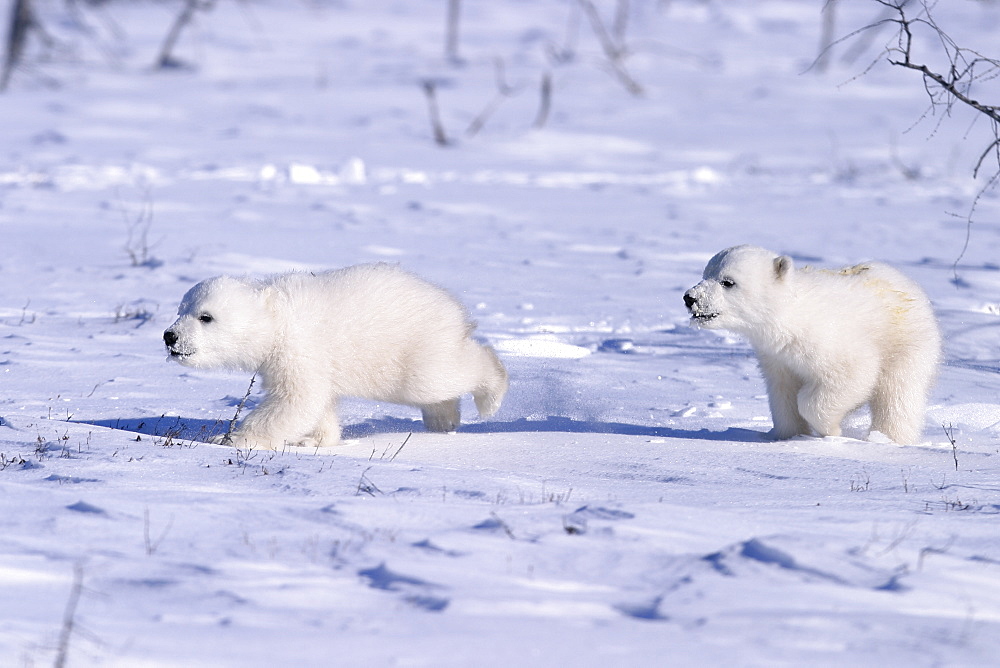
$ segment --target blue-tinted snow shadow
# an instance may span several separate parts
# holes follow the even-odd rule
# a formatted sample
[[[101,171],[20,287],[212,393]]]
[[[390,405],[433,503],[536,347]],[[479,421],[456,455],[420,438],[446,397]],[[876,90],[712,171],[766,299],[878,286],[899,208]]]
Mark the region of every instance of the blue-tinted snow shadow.
[[[613,422],[589,421],[559,416],[549,416],[545,419],[537,420],[523,418],[508,422],[486,422],[463,425],[457,430],[461,433],[493,433],[548,432],[607,434],[661,438],[708,440],[720,441],[758,442],[766,439],[764,433],[742,428],[730,428],[720,431],[714,431],[707,429],[692,430],[663,426],[652,426]]]
[[[86,424],[144,435],[182,440],[200,441],[207,442],[211,436],[223,433],[229,428],[229,422],[221,420],[206,420],[192,419],[175,416],[154,416],[137,418],[121,418],[101,420],[78,420],[71,421],[78,424]]]
[[[543,419],[530,419],[522,418],[510,421],[492,421],[463,424],[457,429],[458,433],[482,434],[497,433],[551,433],[606,434],[663,438],[723,441],[756,442],[766,440],[765,433],[741,428],[730,428],[720,431],[713,431],[708,429],[692,430],[679,429],[671,427],[639,425],[625,423],[581,420],[560,416],[549,416]],[[358,438],[379,433],[399,433],[425,431],[421,421],[390,417],[384,417],[344,427],[344,438]]]
[[[662,426],[652,426],[613,422],[580,420],[561,416],[549,416],[543,419],[520,419],[509,421],[490,421],[460,425],[458,433],[480,434],[499,433],[544,433],[607,434],[655,438],[747,442],[760,442],[767,439],[763,432],[734,427],[719,431],[705,429],[693,430]],[[225,420],[203,420],[172,416],[111,419],[74,422],[158,437],[169,437],[180,440],[207,441],[211,436],[226,432],[230,424]],[[343,426],[343,439],[358,439],[375,435],[426,431],[421,420],[385,416]]]

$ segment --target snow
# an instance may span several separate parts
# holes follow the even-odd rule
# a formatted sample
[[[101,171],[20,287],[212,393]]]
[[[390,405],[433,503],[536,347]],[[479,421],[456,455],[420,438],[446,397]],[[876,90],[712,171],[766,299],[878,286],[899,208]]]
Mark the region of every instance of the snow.
[[[459,66],[443,58],[444,2],[261,2],[219,4],[186,31],[175,55],[190,66],[163,72],[150,67],[176,6],[165,3],[36,3],[56,48],[33,45],[0,102],[6,116],[0,158],[0,657],[4,665],[132,666],[809,665],[988,666],[1000,656],[1000,438],[998,200],[994,190],[979,199],[965,255],[966,216],[987,175],[970,177],[990,130],[959,108],[949,117],[930,114],[919,77],[876,58],[893,34],[884,28],[858,59],[840,44],[827,72],[807,71],[818,44],[820,4],[781,0],[633,2],[627,66],[645,93],[634,97],[610,74],[591,27],[568,0],[463,3]],[[396,261],[459,294],[511,371],[512,390],[498,415],[480,422],[469,399],[457,434],[427,434],[413,408],[359,401],[342,405],[346,442],[331,450],[239,451],[202,442],[231,421],[251,382],[244,375],[190,371],[166,361],[161,338],[187,288],[210,275],[323,269],[372,260]],[[766,391],[747,344],[732,335],[689,328],[681,297],[717,249],[746,241],[791,254],[798,262],[832,266],[878,258],[896,264],[929,291],[946,338],[945,362],[930,402],[923,444],[903,447],[867,432],[867,415],[852,416],[845,437],[769,442]],[[938,23],[964,44],[990,54],[1000,17],[996,4],[959,0],[934,7]],[[496,57],[516,91],[472,138],[463,131],[493,98]],[[435,146],[420,82],[433,80],[450,146]],[[841,35],[880,15],[875,3],[838,3]],[[546,126],[534,129],[541,75],[553,74],[553,111]],[[573,49],[574,58],[555,62],[551,49]]]

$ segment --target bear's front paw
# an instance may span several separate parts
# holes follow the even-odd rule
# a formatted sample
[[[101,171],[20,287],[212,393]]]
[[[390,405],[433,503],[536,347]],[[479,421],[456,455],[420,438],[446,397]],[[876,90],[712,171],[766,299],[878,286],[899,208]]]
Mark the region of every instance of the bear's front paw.
[[[329,435],[323,434],[325,435],[314,435],[303,438],[293,445],[309,448],[324,448],[338,445],[341,441],[340,438],[334,438]]]
[[[214,444],[229,446],[239,449],[279,449],[272,443],[272,439],[252,436],[244,434],[239,431],[216,435],[210,438],[210,442]],[[282,445],[279,441],[278,446]]]
[[[767,439],[779,441],[784,440],[788,440],[797,436],[803,435],[805,432],[792,428],[779,428],[775,427],[768,431],[765,435]]]

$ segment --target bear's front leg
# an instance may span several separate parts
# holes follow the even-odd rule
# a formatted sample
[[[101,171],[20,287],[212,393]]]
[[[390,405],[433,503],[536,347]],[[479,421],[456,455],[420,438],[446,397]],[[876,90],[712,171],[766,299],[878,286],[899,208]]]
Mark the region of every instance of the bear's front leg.
[[[761,358],[761,369],[764,374],[767,387],[769,405],[772,417],[773,427],[768,433],[769,437],[776,440],[786,440],[796,436],[810,433],[809,424],[798,411],[798,394],[802,384],[789,370],[773,360],[768,361]]]
[[[842,435],[841,424],[848,413],[855,407],[856,403],[833,388],[815,382],[803,386],[798,395],[798,410],[816,433],[822,437],[830,436],[835,437]]]
[[[338,402],[334,399],[328,406],[318,425],[314,431],[302,441],[302,446],[313,447],[324,447],[337,445],[341,439],[342,430],[337,410],[338,406]]]
[[[278,450],[286,445],[296,445],[301,443],[305,437],[316,433],[325,418],[330,395],[322,383],[306,383],[301,380],[292,389],[278,385],[269,387],[267,395],[260,405],[247,416],[231,437],[232,443],[238,447],[249,446]],[[337,437],[339,441],[339,423],[336,424]]]
[[[802,387],[798,397],[798,410],[819,436],[840,436],[842,422],[849,413],[870,400],[877,377],[878,363],[865,358],[863,350],[859,350],[856,354],[845,360],[841,360],[836,372],[828,372],[824,375],[817,374],[816,378]],[[834,364],[826,364],[827,369],[833,368]]]

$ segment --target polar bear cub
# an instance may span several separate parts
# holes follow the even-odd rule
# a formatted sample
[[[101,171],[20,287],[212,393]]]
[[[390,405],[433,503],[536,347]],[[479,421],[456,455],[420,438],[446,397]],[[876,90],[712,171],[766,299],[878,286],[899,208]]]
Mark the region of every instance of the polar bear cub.
[[[929,300],[917,285],[895,269],[875,261],[837,270],[795,269],[792,258],[747,245],[725,249],[708,261],[702,281],[685,293],[684,301],[696,326],[729,330],[745,336],[753,347],[766,382],[773,422],[772,437],[782,440],[812,431],[821,436],[839,436],[845,415],[864,404],[870,404],[873,428],[900,444],[913,444],[922,435],[926,400],[941,357],[941,337]]]
[[[276,449],[288,444],[324,446],[336,444],[342,435],[336,407],[340,398],[349,396],[420,407],[427,430],[452,431],[460,424],[459,397],[470,392],[482,417],[490,416],[498,409],[509,385],[506,370],[491,347],[476,342],[472,337],[475,326],[461,304],[449,293],[394,265],[375,262],[322,273],[288,273],[261,280],[221,276],[198,283],[182,298],[176,322],[162,335],[171,359],[193,368],[221,368],[257,373],[267,394],[259,406],[248,415],[230,438],[235,445]]]

